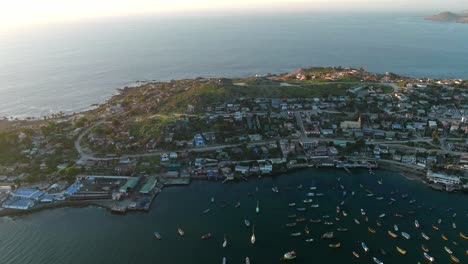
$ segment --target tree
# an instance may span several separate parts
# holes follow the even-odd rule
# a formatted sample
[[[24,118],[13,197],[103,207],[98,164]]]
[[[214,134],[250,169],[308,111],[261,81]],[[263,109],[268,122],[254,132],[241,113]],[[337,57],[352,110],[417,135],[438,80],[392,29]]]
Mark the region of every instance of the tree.
[[[437,130],[434,130],[432,133],[432,139],[433,143],[439,143],[439,134]]]

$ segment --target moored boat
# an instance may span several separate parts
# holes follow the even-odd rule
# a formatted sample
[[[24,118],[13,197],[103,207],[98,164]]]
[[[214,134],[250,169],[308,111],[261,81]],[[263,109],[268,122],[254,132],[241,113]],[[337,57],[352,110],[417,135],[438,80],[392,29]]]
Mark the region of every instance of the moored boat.
[[[329,244],[329,247],[332,248],[337,248],[341,247],[341,243],[337,243],[335,244]]]
[[[291,260],[296,258],[296,253],[293,249],[293,251],[288,251],[290,252],[285,253],[281,259],[284,260]]]
[[[295,203],[289,203],[289,205],[288,203],[289,207],[293,207],[297,204]]]
[[[376,232],[376,230],[369,227],[368,226],[368,231],[373,234],[377,233]]]
[[[304,199],[303,202],[306,203],[312,203],[313,199]]]
[[[296,221],[297,222],[304,222],[306,219],[302,217],[301,218],[297,218]]]
[[[403,232],[401,233],[404,238],[406,239],[410,239],[410,235],[408,234],[409,233]]]
[[[441,238],[445,241],[447,241],[449,239],[443,234],[442,233]]]
[[[310,219],[310,222],[313,223],[320,223],[321,221],[321,219]]]
[[[364,251],[367,252],[369,251],[369,249],[363,241],[361,244],[361,245]]]
[[[250,225],[250,221],[246,219],[244,219],[244,223],[246,227],[249,227]]]
[[[202,241],[203,240],[206,240],[212,238],[212,234],[211,233],[207,233],[207,234],[201,236]]]
[[[355,256],[353,257],[359,258],[360,257],[359,254],[354,251],[351,253]]]
[[[387,233],[393,238],[397,238],[399,236],[389,230]]]
[[[251,244],[255,244],[256,239],[254,231],[254,226],[253,224],[252,233],[251,240]]]
[[[299,207],[301,208],[296,208],[297,211],[304,211],[307,209],[303,207]]]
[[[288,218],[295,218],[298,216],[295,214],[290,214],[292,215],[288,215]]]
[[[417,219],[416,221],[415,219],[414,224],[417,229],[418,227],[419,229],[420,225]]]
[[[459,235],[460,237],[466,240],[468,240],[468,235],[467,237],[464,233],[460,232]]]
[[[154,237],[155,235],[156,239],[161,240],[162,238],[163,237],[159,234],[161,233],[155,232],[154,233]]]
[[[347,214],[343,209],[342,214],[345,218],[347,215]]]
[[[398,252],[404,255],[408,252],[407,251],[397,246],[396,248]]]
[[[297,225],[297,223],[295,222],[291,222],[293,223],[288,223],[287,222],[286,227],[293,227]]]
[[[432,257],[428,254],[425,252],[423,254],[426,259],[431,262],[433,262],[435,260],[434,257]]]
[[[310,192],[305,195],[309,197],[314,197],[315,195],[315,193],[312,193]]]
[[[348,229],[346,228],[337,228],[337,231],[344,232],[348,231]]]
[[[455,255],[450,255],[451,260],[456,263],[460,263],[459,259],[454,256]]]
[[[310,243],[314,241],[314,239],[312,238],[308,238],[310,239],[306,239],[305,242]]]
[[[354,221],[356,224],[360,224],[360,223],[355,217]]]
[[[277,187],[273,187],[272,190],[273,192],[278,193],[279,191]]]
[[[291,236],[296,237],[301,236],[301,232],[294,232],[296,233],[291,233]]]
[[[226,257],[223,257],[222,262],[222,264],[227,264],[227,260]]]
[[[245,264],[250,264],[250,260],[249,257],[246,257],[245,260]]]
[[[380,215],[379,214],[379,218],[383,218],[387,215],[384,213]]]
[[[222,246],[224,249],[226,247],[228,242],[227,243],[227,239],[225,235],[224,238],[224,240]]]
[[[432,228],[437,231],[440,229],[436,226],[434,225],[433,225],[432,224]]]
[[[456,223],[452,223],[452,228],[455,229],[457,228]]]
[[[361,215],[363,215],[363,216],[367,214],[365,213],[364,209],[361,208],[360,211],[361,211]]]
[[[209,212],[210,212],[211,209],[207,208],[209,209],[204,210],[203,213],[205,214]]]
[[[309,206],[312,208],[318,208],[319,206],[319,204],[313,204]]]
[[[426,246],[422,245],[421,244],[421,249],[426,253],[430,252],[429,251],[429,250]]]
[[[184,236],[185,233],[184,232],[181,228],[178,228],[178,232],[180,236]]]
[[[241,207],[240,206],[240,202],[237,202],[235,206],[235,208]]]
[[[332,232],[327,232],[323,234],[321,238],[324,239],[330,239],[334,238],[334,233]]]
[[[396,233],[399,229],[397,225],[395,223],[394,228],[394,229]]]
[[[259,213],[260,211],[259,202],[257,199],[256,213]]]
[[[445,245],[444,250],[449,254],[453,254],[453,251],[446,246]]]
[[[425,240],[429,240],[430,239],[423,231],[421,234],[422,236]]]
[[[373,257],[374,262],[378,264],[382,264],[384,263],[375,257]]]
[[[307,225],[306,224],[304,230],[306,235],[309,235],[310,233],[310,231]]]

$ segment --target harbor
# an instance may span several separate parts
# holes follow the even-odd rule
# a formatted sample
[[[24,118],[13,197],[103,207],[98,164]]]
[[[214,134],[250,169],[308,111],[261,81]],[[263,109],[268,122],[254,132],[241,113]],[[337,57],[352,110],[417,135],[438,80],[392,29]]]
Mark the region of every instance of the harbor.
[[[253,178],[236,184],[222,184],[218,182],[194,181],[188,186],[165,188],[151,205],[148,214],[128,214],[120,218],[97,207],[77,208],[62,208],[13,219],[2,217],[0,231],[3,235],[0,251],[9,252],[9,247],[17,247],[17,251],[0,256],[0,261],[14,259],[8,264],[62,262],[71,263],[96,262],[129,263],[137,261],[141,262],[157,260],[166,263],[221,263],[224,257],[228,263],[244,263],[247,256],[251,263],[278,263],[286,252],[296,252],[294,263],[319,262],[326,259],[328,263],[375,263],[373,258],[386,263],[426,263],[421,244],[429,250],[428,254],[438,263],[452,263],[451,254],[464,264],[468,256],[463,254],[468,246],[467,241],[460,234],[467,235],[468,212],[465,206],[467,197],[456,193],[434,192],[418,182],[389,171],[376,170],[372,176],[367,169],[353,170],[351,176],[343,170],[310,168],[296,171],[276,177]],[[75,234],[84,230],[92,234],[93,246],[89,246],[88,240]],[[46,246],[67,254],[41,254]],[[65,242],[69,235],[74,235],[73,247]],[[182,246],[186,249],[180,254],[169,253]],[[43,230],[33,231],[34,226],[41,223]],[[325,234],[333,232],[329,239],[322,238]],[[184,231],[184,237],[178,233],[178,227]],[[35,248],[29,244],[33,235]],[[397,237],[389,237],[388,231],[393,232]],[[256,240],[252,244],[253,226]],[[201,239],[205,234],[210,234],[209,239]],[[448,255],[445,246],[453,253]],[[223,248],[224,237],[228,243]],[[162,239],[155,238],[155,231]],[[365,244],[368,250],[364,250],[361,243]],[[27,261],[34,255],[34,262]],[[406,233],[410,239],[405,238],[402,232]],[[398,226],[398,231],[394,231],[394,225]],[[249,219],[249,227],[244,223]],[[453,204],[454,199],[461,203]],[[419,228],[414,224],[417,219]]]

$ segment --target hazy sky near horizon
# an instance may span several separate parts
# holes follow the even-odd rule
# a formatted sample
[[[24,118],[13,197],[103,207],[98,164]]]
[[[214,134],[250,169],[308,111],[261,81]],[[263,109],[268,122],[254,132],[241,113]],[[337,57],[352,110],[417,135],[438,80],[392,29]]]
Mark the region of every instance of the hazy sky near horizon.
[[[316,10],[355,10],[359,9],[374,10],[438,10],[443,11],[448,10],[459,11],[467,8],[466,0],[16,0],[12,1],[8,0],[0,5],[0,28],[12,29],[18,26],[43,24],[103,17],[122,16],[128,16],[138,14],[181,12],[188,12],[192,13],[221,10],[225,11],[234,10],[240,11],[247,10],[252,12],[259,11]]]

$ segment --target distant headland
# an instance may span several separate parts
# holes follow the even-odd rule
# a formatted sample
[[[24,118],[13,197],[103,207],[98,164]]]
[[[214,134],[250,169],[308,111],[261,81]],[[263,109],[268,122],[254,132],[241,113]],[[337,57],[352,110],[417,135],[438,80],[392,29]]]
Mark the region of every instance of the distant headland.
[[[466,10],[460,13],[455,13],[447,11],[443,12],[440,13],[435,15],[427,16],[423,19],[435,21],[451,22],[462,23],[467,23],[468,25],[468,10]]]

